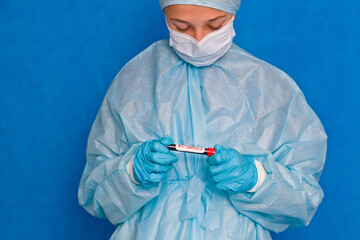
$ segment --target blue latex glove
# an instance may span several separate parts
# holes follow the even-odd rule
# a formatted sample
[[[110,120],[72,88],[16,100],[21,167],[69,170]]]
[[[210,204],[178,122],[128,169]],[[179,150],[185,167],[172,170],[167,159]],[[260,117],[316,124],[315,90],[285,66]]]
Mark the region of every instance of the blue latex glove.
[[[133,162],[134,172],[134,177],[136,181],[142,185],[147,185],[160,182],[167,176],[167,173],[171,170],[173,162],[174,164],[179,159],[164,146],[167,145],[173,144],[172,138],[168,136],[164,136],[158,140],[150,140],[143,143],[138,149],[135,154]]]
[[[209,165],[209,170],[210,174],[218,189],[227,191],[235,193],[239,192],[248,191],[252,189],[256,184],[258,178],[257,169],[253,157],[246,155],[242,155],[234,149],[230,148],[226,148],[220,145],[215,145],[216,153],[210,157],[207,158],[207,162]]]

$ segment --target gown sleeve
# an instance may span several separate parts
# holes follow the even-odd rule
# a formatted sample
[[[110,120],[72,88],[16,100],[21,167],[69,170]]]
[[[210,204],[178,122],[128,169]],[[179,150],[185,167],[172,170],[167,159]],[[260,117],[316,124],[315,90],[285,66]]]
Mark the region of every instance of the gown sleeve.
[[[293,98],[289,106],[285,122],[280,135],[273,146],[276,146],[274,151],[267,151],[261,161],[268,174],[266,178],[258,190],[254,193],[242,193],[230,194],[230,199],[237,210],[247,216],[267,229],[277,232],[283,231],[289,227],[295,227],[308,225],[324,196],[322,189],[318,183],[325,161],[327,136],[319,119],[306,102],[304,97],[300,91]]]
[[[117,225],[127,220],[136,212],[151,200],[159,194],[160,184],[155,184],[150,187],[145,188],[132,182],[126,168],[126,166],[134,154],[140,143],[129,144],[121,119],[112,106],[111,100],[113,97],[109,96],[110,89],[105,98],[93,124],[88,140],[87,153],[87,162],[81,180],[78,192],[78,197],[80,205],[86,209],[91,215],[101,218],[107,218],[112,224]]]

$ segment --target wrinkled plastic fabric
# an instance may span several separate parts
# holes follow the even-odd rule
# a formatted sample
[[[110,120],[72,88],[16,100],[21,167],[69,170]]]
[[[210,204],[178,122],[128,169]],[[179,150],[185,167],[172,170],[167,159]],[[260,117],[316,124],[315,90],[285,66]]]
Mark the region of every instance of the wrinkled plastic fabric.
[[[276,68],[250,55],[235,45],[221,58],[211,66],[199,68],[183,61],[169,45],[168,39],[152,45],[128,63],[115,78],[107,93],[92,127],[88,142],[87,161],[78,192],[80,204],[92,215],[107,219],[118,227],[110,239],[205,239],[209,240],[228,239],[271,239],[269,231],[282,232],[285,228],[308,225],[323,197],[323,192],[318,183],[325,160],[327,137],[319,120],[307,103],[302,93],[292,79]],[[268,175],[256,193],[245,192],[232,194],[217,190],[207,171],[206,156],[177,152],[178,161],[165,180],[148,188],[134,184],[125,167],[141,143],[165,135],[171,136],[175,143],[206,147],[210,147],[219,144],[249,155],[262,163]]]
[[[239,8],[241,4],[241,0],[159,0],[162,9],[170,5],[182,4],[193,5],[208,7],[224,11],[232,14],[236,14],[236,13]]]

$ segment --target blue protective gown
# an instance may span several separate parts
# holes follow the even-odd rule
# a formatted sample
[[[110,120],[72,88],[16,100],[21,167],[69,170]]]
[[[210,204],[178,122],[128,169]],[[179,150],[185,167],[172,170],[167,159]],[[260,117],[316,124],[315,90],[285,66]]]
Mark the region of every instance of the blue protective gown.
[[[149,47],[128,63],[115,78],[107,93],[92,127],[88,142],[87,161],[79,189],[79,203],[92,215],[107,219],[118,227],[110,239],[189,239],[197,240],[206,239],[271,239],[269,231],[281,232],[290,226],[307,226],[323,198],[323,192],[318,183],[325,160],[327,137],[319,120],[307,103],[301,91],[290,77],[278,69],[252,56],[234,44],[228,52],[211,66],[198,68],[180,59],[169,45],[168,40],[162,40]],[[198,146],[211,147],[217,144],[236,149],[241,153],[254,155],[263,165],[268,174],[265,180],[256,193],[228,193],[217,190],[207,174],[206,156],[176,152],[179,160],[163,182],[148,188],[134,184],[130,179],[126,166],[140,144],[145,141],[158,138],[164,135],[170,135],[176,143]]]

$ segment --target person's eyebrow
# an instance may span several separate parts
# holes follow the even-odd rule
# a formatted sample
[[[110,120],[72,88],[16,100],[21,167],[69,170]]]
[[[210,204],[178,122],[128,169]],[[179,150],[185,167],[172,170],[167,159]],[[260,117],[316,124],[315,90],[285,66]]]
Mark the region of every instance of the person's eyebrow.
[[[228,15],[224,14],[226,15],[221,15],[209,20],[208,22],[212,22],[218,20],[218,19],[226,17]],[[176,18],[170,18],[171,21],[175,21],[187,24],[189,24],[189,22]]]
[[[223,18],[227,16],[226,13],[225,15],[221,15],[209,20],[209,22],[212,22],[221,18]]]
[[[170,18],[171,21],[175,21],[183,23],[189,24],[189,22],[179,19],[175,18]]]

